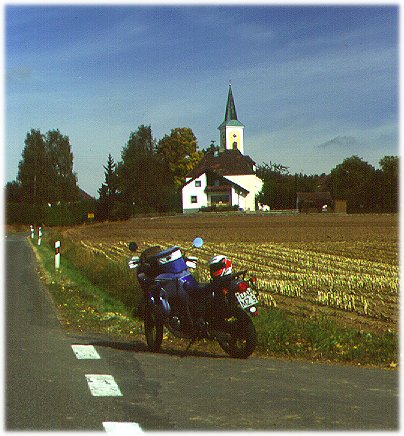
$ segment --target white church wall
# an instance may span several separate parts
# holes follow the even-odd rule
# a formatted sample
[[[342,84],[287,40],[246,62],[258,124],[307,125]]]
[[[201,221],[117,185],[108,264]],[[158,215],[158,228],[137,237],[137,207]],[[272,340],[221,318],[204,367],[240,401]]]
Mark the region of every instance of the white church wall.
[[[231,181],[237,184],[245,189],[249,191],[249,193],[244,199],[244,203],[245,205],[243,209],[247,211],[256,211],[255,202],[255,197],[257,193],[261,191],[263,184],[262,180],[254,175],[229,175],[225,177]]]
[[[232,200],[232,206],[237,206],[242,209],[245,210],[246,206],[246,197],[241,194],[237,191],[236,191],[234,187],[232,187],[232,192],[231,196]]]

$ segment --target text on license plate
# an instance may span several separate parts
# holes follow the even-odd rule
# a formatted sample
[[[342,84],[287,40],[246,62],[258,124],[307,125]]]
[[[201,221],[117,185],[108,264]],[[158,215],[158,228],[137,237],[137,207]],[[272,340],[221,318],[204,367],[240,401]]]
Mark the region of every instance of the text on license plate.
[[[251,289],[248,289],[242,293],[236,292],[235,295],[242,308],[245,309],[258,303],[258,300],[254,293]]]

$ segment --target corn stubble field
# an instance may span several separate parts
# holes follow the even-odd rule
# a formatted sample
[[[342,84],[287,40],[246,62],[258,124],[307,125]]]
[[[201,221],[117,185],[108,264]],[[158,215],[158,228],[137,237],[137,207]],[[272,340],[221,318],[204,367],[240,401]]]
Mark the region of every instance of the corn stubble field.
[[[101,253],[112,262],[125,262],[130,255],[127,247],[130,240],[137,241],[140,251],[152,245],[170,246],[179,245],[188,253],[199,257],[198,279],[208,280],[208,259],[215,254],[224,254],[233,260],[233,269],[248,269],[249,273],[257,276],[259,293],[262,305],[280,308],[296,316],[304,317],[322,314],[331,317],[340,325],[381,333],[398,331],[399,309],[398,299],[399,277],[398,215],[364,215],[302,214],[296,215],[196,214],[191,216],[182,216],[147,218],[138,218],[123,222],[104,223],[82,226],[65,230],[64,234],[94,253]],[[191,241],[197,236],[203,237],[205,244],[201,249],[191,248]]]

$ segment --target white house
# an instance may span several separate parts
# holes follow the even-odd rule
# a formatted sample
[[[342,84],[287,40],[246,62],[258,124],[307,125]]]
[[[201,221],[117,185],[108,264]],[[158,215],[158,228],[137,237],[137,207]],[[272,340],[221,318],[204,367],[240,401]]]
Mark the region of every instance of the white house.
[[[244,155],[244,125],[238,120],[231,85],[229,87],[224,122],[218,127],[220,134],[220,144],[218,150],[213,149],[206,153],[199,163],[187,174],[185,184],[182,189],[182,204],[184,213],[198,212],[201,207],[217,205],[237,206],[241,209],[247,211],[256,211],[256,195],[262,189],[263,181],[256,176],[255,162],[248,156]]]

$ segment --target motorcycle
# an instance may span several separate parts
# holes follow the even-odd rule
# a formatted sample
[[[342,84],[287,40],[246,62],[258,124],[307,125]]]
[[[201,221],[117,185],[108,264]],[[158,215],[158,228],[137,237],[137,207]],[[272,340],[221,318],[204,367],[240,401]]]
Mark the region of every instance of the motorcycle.
[[[255,285],[256,277],[245,278],[247,270],[232,272],[232,262],[224,256],[214,256],[209,263],[211,276],[210,283],[199,283],[191,273],[196,267],[199,258],[184,255],[178,245],[163,249],[159,246],[146,248],[139,256],[134,256],[128,261],[129,268],[137,270],[137,278],[144,295],[144,326],[146,341],[150,350],[156,352],[160,350],[163,338],[163,330],[165,326],[175,337],[190,339],[187,351],[194,342],[199,339],[217,340],[222,349],[232,357],[246,358],[253,353],[257,343],[257,334],[250,316],[258,316],[258,300]],[[200,248],[203,244],[202,238],[194,238],[193,247]],[[129,242],[129,248],[134,254],[138,249],[136,242]]]

